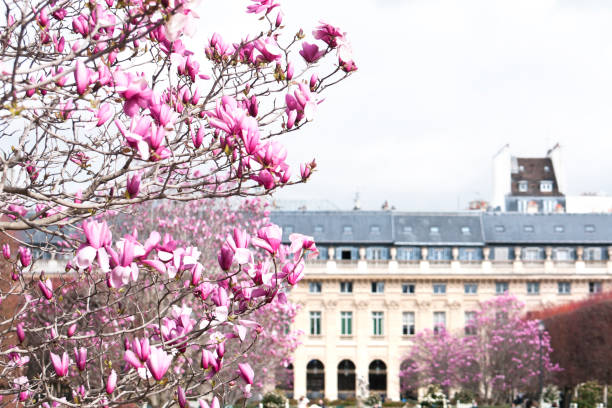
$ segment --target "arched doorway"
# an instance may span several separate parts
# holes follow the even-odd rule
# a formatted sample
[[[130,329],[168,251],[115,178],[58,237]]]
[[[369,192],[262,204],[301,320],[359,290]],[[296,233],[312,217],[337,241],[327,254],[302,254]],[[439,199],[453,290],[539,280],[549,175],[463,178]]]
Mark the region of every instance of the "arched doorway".
[[[375,360],[370,363],[369,367],[368,378],[370,393],[378,394],[386,397],[387,387],[387,373],[386,364],[381,360]]]
[[[404,360],[400,365],[400,377],[399,381],[400,385],[400,396],[402,401],[413,400],[418,401],[418,395],[417,376],[414,370],[410,370],[411,366],[415,363],[411,360]]]
[[[282,366],[277,367],[275,371],[275,383],[276,389],[283,391],[285,395],[289,398],[293,398],[294,382],[293,384],[294,376],[294,369],[292,364],[290,364],[286,367]]]
[[[356,385],[356,381],[355,364],[350,360],[344,360],[341,361],[338,365],[337,383],[338,385],[338,399],[345,400],[351,398],[355,398]]]
[[[313,359],[307,365],[307,379],[306,383],[307,397],[312,400],[312,399],[323,398],[324,394],[324,367],[323,363],[319,360]]]

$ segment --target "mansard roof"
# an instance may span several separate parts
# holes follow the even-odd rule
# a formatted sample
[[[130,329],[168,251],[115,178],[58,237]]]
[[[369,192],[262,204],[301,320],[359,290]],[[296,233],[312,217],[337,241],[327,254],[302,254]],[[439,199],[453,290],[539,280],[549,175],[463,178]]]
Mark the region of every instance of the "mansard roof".
[[[604,245],[612,244],[612,214],[534,214],[482,212],[428,213],[387,211],[272,211],[271,216],[272,221],[281,226],[284,232],[283,239],[286,243],[291,232],[297,232],[313,236],[320,245],[338,244],[399,245],[466,246],[514,244],[532,245],[541,244],[581,244]]]

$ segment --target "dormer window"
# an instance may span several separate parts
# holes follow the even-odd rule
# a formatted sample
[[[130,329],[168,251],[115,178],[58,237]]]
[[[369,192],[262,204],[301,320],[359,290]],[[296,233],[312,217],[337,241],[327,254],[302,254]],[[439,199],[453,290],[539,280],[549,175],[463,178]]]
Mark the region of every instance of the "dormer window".
[[[552,192],[553,190],[553,182],[549,180],[544,180],[540,182],[540,191],[543,192]]]
[[[563,225],[558,225],[554,226],[554,231],[558,233],[562,233],[566,230],[565,229]]]
[[[470,235],[471,233],[470,227],[466,226],[462,226],[464,227],[461,227],[461,231],[462,235]]]
[[[292,234],[294,231],[294,227],[291,225],[285,225],[283,228],[283,232],[288,235]]]
[[[412,233],[412,227],[410,226],[404,226],[403,229],[403,233],[406,234]]]
[[[439,227],[437,226],[431,226],[430,229],[430,234],[435,235],[439,234]]]
[[[314,233],[316,234],[323,233],[324,231],[324,229],[322,225],[315,225],[314,229]]]
[[[371,227],[370,225],[370,234],[375,235],[379,235],[380,233],[380,226],[376,225],[372,225]]]
[[[496,225],[495,228],[495,232],[501,233],[505,232],[505,227],[502,225]]]
[[[544,166],[544,171],[548,173],[549,171],[550,173],[550,167],[547,165]]]
[[[518,186],[519,192],[527,192],[528,190],[528,182],[526,181],[519,181]]]
[[[524,225],[523,228],[524,232],[534,232],[534,226],[532,225]]]
[[[344,225],[346,226],[343,226],[343,234],[347,235],[352,234],[353,231],[352,226],[348,225]]]

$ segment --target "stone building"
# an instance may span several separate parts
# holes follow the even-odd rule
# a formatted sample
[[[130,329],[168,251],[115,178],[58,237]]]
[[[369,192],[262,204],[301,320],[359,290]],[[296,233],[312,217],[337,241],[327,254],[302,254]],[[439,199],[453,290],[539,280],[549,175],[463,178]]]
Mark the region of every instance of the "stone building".
[[[290,292],[291,299],[303,306],[294,324],[305,333],[291,369],[294,377],[293,397],[308,395],[311,399],[323,396],[330,399],[354,397],[358,379],[368,381],[371,390],[394,400],[400,400],[400,367],[415,332],[443,323],[450,331],[461,330],[481,301],[508,291],[526,303],[528,310],[586,297],[590,294],[612,289],[612,216],[603,214],[541,214],[473,212],[453,213],[407,213],[391,211],[292,211],[271,213],[272,221],[283,228],[285,243],[292,231],[314,236],[321,253],[319,259],[307,262],[305,278]]]

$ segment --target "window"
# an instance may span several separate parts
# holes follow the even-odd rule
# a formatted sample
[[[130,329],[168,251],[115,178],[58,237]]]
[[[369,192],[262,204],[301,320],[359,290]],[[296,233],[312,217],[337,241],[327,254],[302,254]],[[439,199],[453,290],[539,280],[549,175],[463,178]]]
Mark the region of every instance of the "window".
[[[434,312],[434,333],[439,333],[440,329],[441,329],[445,328],[446,324],[446,314],[447,313],[438,311],[439,312]]]
[[[340,282],[340,293],[352,293],[353,291],[353,282],[347,281],[343,281],[345,282]]]
[[[411,283],[402,283],[402,293],[405,294],[414,294],[415,292],[415,284]]]
[[[602,282],[598,282],[596,281],[594,282],[589,282],[589,293],[593,294],[594,293],[601,293],[602,291]]]
[[[384,293],[384,282],[380,281],[374,281],[372,282],[371,283],[371,292],[374,293]]]
[[[452,256],[451,248],[437,247],[433,247],[428,249],[428,260],[437,261],[447,261],[451,260]]]
[[[369,260],[387,260],[390,258],[389,255],[389,248],[385,247],[368,247],[366,250],[366,259]]]
[[[543,192],[552,192],[553,190],[553,182],[548,180],[544,180],[540,182],[540,191]]]
[[[321,335],[321,312],[319,311],[311,311],[310,314],[310,335]]]
[[[532,225],[524,225],[523,227],[523,231],[526,232],[534,232],[534,226]]]
[[[436,294],[445,294],[446,292],[446,284],[444,283],[437,283],[433,284],[433,293]]]
[[[550,167],[547,165],[544,166],[544,171],[547,172],[551,171],[550,170]]]
[[[526,181],[519,181],[518,186],[519,192],[527,192],[528,190],[528,182]]]
[[[384,315],[382,311],[376,311],[372,313],[373,331],[373,335],[376,336],[381,336],[383,335],[383,331]]]
[[[558,225],[554,226],[554,232],[559,233],[563,233],[565,230],[564,226],[562,225]]]
[[[558,294],[570,294],[571,292],[571,282],[558,282]]]
[[[353,230],[352,226],[348,225],[344,225],[346,226],[343,226],[343,234],[348,235],[348,234],[352,234]]]
[[[322,289],[322,283],[320,282],[309,282],[309,292],[312,293],[321,293]]]
[[[336,259],[341,260],[357,260],[359,257],[359,249],[356,247],[340,247],[336,249]]]
[[[478,287],[477,283],[468,283],[464,284],[464,293],[467,294],[471,295],[473,294],[477,294],[477,291]]]
[[[294,231],[294,227],[291,225],[284,225],[282,229],[284,233],[287,236],[293,233]]]
[[[404,336],[413,335],[415,334],[415,316],[414,312],[403,312],[402,315],[402,333]]]
[[[420,247],[398,247],[397,250],[397,260],[402,261],[413,261],[421,259],[421,251]]]
[[[381,230],[379,225],[373,225],[371,226],[370,227],[370,234],[375,235],[380,235]]]
[[[556,208],[557,202],[556,200],[543,200],[543,212],[548,213],[554,212]]]
[[[583,259],[586,261],[600,261],[604,259],[603,254],[604,254],[601,247],[587,247],[589,248],[584,248]]]
[[[329,250],[327,247],[323,246],[317,246],[317,248],[319,252],[317,259],[324,260],[328,260],[329,258]]]
[[[403,233],[405,234],[409,234],[413,232],[411,231],[413,231],[411,226],[404,226],[403,229]]]
[[[502,225],[497,225],[494,227],[495,231],[496,232],[501,233],[505,232],[505,227]]]
[[[439,227],[437,226],[431,226],[430,229],[430,234],[435,235],[439,234]]]
[[[596,229],[594,225],[585,225],[585,232],[591,233],[595,232]]]
[[[517,204],[518,208],[518,212],[522,212],[523,213],[527,212],[528,206],[528,200],[518,200]]]
[[[341,314],[341,335],[348,336],[352,335],[352,326],[353,312],[351,311],[342,311]]]
[[[544,259],[544,253],[542,248],[534,247],[527,247],[529,248],[524,248],[522,252],[522,256],[523,260],[528,261],[540,261]]]
[[[459,248],[459,250],[458,257],[460,261],[478,261],[482,260],[483,256],[482,257],[483,253],[481,248],[469,248],[461,247],[463,248]]]
[[[476,312],[472,311],[466,311],[464,315],[465,323],[465,334],[468,335],[475,335],[476,333],[476,329],[475,322]]]
[[[553,251],[554,260],[563,262],[564,261],[569,261],[573,260],[574,256],[574,252],[572,248],[555,248],[554,253]]]
[[[317,234],[323,233],[324,232],[324,228],[323,225],[315,225],[314,229],[314,233]]]
[[[510,248],[506,247],[494,247],[493,252],[493,259],[497,261],[506,261],[511,260],[511,257]]]
[[[527,294],[534,295],[536,295],[540,293],[540,283],[538,282],[527,282]]]
[[[509,291],[509,283],[507,282],[496,282],[495,285],[496,291],[495,289],[496,294],[503,294]]]
[[[471,233],[470,227],[466,226],[462,226],[464,227],[461,227],[461,231],[462,235],[470,235]]]

